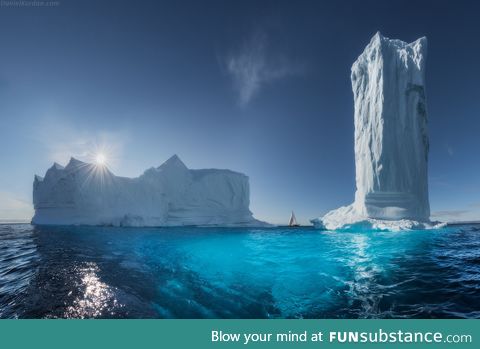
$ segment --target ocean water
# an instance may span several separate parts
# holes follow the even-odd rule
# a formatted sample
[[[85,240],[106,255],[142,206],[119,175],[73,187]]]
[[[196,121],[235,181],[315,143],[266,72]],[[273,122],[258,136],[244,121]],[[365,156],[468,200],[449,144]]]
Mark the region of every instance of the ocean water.
[[[424,231],[343,233],[323,232],[312,229],[141,228],[83,227],[36,227],[26,224],[1,224],[0,229],[0,318],[292,318],[480,318],[480,225],[452,226],[437,230]]]

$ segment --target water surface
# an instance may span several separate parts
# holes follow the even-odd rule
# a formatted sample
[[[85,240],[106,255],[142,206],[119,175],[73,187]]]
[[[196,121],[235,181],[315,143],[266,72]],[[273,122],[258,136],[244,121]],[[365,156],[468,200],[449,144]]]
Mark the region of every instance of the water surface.
[[[480,318],[480,225],[453,226],[429,231],[343,233],[323,232],[312,229],[143,228],[81,227],[36,227],[26,224],[0,224],[0,318],[289,318]]]

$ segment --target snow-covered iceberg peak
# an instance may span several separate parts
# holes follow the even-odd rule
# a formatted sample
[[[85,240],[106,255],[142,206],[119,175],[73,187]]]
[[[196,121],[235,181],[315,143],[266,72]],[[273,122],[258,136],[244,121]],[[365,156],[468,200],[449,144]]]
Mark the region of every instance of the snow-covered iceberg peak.
[[[411,226],[418,227],[429,220],[430,213],[428,193],[427,168],[429,145],[427,129],[427,114],[425,90],[425,65],[427,45],[427,39],[423,37],[409,44],[399,40],[391,40],[377,33],[354,63],[351,70],[351,78],[354,97],[354,114],[355,133],[354,137],[356,180],[355,200],[353,204],[330,212],[323,217],[312,221],[317,226],[329,229],[336,229],[362,222],[372,226],[376,225],[384,226],[383,221],[389,221],[388,227],[396,225],[391,221],[398,221],[402,227],[410,227],[404,222],[413,221]]]
[[[171,226],[194,225],[237,226],[263,226],[267,224],[254,219],[249,209],[249,186],[248,177],[241,173],[225,170],[210,169],[204,170],[191,170],[175,155],[156,168],[152,167],[136,178],[117,177],[104,166],[85,163],[73,158],[63,167],[55,163],[46,173],[44,178],[35,175],[33,187],[33,199],[35,214],[32,220],[33,224],[144,226]]]

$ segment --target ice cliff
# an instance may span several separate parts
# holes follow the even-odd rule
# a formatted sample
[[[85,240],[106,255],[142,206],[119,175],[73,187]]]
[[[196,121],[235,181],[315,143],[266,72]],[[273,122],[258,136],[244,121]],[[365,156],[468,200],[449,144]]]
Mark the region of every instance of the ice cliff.
[[[425,65],[427,45],[427,39],[423,37],[409,44],[399,40],[391,40],[377,33],[354,63],[351,70],[351,79],[354,98],[354,117],[355,133],[354,137],[356,182],[356,190],[354,203],[330,212],[321,218],[311,220],[315,226],[332,230],[364,227],[390,230],[422,228],[428,225],[430,213],[428,193],[427,170],[429,144],[427,128],[427,115],[425,89]]]
[[[65,168],[55,163],[46,173],[44,178],[35,175],[33,186],[33,200],[35,211],[32,224],[139,226],[180,226],[184,225],[211,226],[261,226],[266,224],[253,218],[249,208],[249,181],[246,175],[228,170],[209,169],[191,170],[175,155],[157,168],[150,168],[137,178],[116,177],[106,166],[90,164],[72,158]]]

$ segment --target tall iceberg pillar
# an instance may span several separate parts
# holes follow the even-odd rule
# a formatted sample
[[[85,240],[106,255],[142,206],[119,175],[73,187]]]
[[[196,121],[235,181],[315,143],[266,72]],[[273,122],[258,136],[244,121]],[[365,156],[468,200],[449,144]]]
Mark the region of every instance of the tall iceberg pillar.
[[[427,118],[425,88],[425,65],[427,45],[427,39],[423,37],[409,44],[399,40],[391,40],[377,33],[354,63],[351,70],[351,78],[354,97],[354,114],[355,131],[354,142],[355,152],[356,190],[354,203],[330,212],[323,217],[311,221],[317,226],[328,229],[339,229],[361,224],[386,228],[394,226],[408,227],[417,226],[429,221],[430,212],[428,194],[428,181],[427,170],[429,143],[427,129]]]
[[[397,40],[390,40],[377,33],[352,67],[351,76],[355,110],[355,146],[356,186],[355,205],[360,214],[373,218],[384,219],[408,219],[424,221],[429,219],[430,214],[428,195],[427,170],[428,150],[427,118],[425,94],[425,63],[427,44],[426,38],[421,38],[410,44]]]

